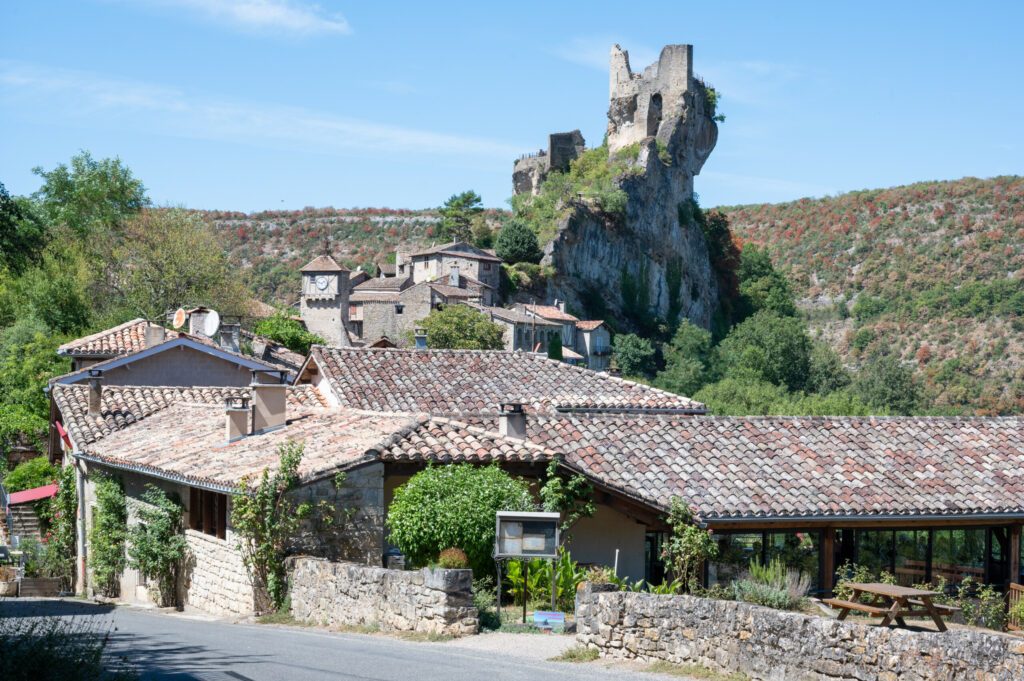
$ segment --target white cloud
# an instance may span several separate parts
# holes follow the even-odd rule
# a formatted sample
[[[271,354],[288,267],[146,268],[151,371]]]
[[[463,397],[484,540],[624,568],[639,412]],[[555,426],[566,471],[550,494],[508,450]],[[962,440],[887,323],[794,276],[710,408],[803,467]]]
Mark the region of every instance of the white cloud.
[[[121,80],[84,72],[46,68],[18,62],[0,60],[0,102],[12,107],[23,105],[34,116],[128,129],[145,133],[329,153],[375,152],[386,153],[511,159],[521,153],[524,147],[497,140],[381,124],[298,107],[243,101],[217,100],[191,96],[178,88]]]
[[[291,0],[137,0],[141,3],[183,10],[194,14],[210,22],[241,30],[286,33],[297,35],[328,34],[349,34],[353,31],[345,18],[339,14],[326,12],[319,5]]]
[[[658,59],[658,50],[639,44],[631,45],[609,36],[597,36],[595,37],[578,37],[573,39],[566,44],[553,50],[553,54],[567,61],[607,73],[609,68],[609,61],[610,51],[613,45],[618,44],[629,53],[630,65],[633,72],[639,72]]]

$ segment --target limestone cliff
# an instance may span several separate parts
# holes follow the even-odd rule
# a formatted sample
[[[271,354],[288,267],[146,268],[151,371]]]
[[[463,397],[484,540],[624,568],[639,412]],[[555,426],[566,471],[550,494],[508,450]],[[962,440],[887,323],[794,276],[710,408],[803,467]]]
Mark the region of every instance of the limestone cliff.
[[[620,329],[636,329],[643,319],[658,318],[673,322],[684,316],[707,328],[718,305],[718,291],[703,234],[690,216],[693,180],[717,142],[713,95],[692,73],[692,46],[671,45],[664,48],[658,61],[636,75],[630,69],[627,53],[616,45],[611,51],[610,100],[607,145],[611,155],[629,155],[629,169],[614,180],[627,198],[625,210],[612,215],[602,210],[598,203],[581,196],[570,200],[558,224],[556,236],[545,245],[543,265],[553,266],[556,274],[548,280],[547,296],[567,301],[570,307],[590,315],[602,315]]]

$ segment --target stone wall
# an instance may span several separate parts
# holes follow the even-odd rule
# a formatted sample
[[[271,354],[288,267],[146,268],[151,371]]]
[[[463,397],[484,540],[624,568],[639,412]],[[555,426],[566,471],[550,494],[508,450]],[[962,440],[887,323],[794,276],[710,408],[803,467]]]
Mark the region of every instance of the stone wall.
[[[474,634],[478,631],[478,613],[472,602],[472,572],[468,570],[447,570],[426,568],[416,571],[403,571],[345,563],[330,562],[320,558],[298,557],[290,560],[290,591],[292,614],[296,619],[319,624],[347,626],[376,626],[385,631],[408,631],[455,636]]]
[[[230,531],[225,540],[190,529],[186,529],[185,534],[191,556],[186,572],[184,583],[187,604],[212,614],[223,616],[246,616],[254,614],[253,590],[240,554],[235,547],[235,537]]]
[[[689,597],[606,591],[611,585],[582,585],[577,604],[577,639],[581,645],[597,648],[603,656],[622,659],[663,660],[673,663],[697,663],[721,672],[741,672],[755,679],[777,681],[796,679],[810,681],[841,680],[912,681],[968,679],[1007,681],[1024,679],[1024,640],[960,628],[943,633],[910,631],[780,611],[736,602]]]

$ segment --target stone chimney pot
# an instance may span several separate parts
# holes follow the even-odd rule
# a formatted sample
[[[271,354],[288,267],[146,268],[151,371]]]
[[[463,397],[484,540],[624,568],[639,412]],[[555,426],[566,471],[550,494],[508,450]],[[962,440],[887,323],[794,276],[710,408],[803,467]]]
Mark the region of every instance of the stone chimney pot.
[[[252,427],[250,433],[257,434],[278,428],[286,425],[287,399],[287,386],[283,381],[283,372],[278,372],[278,382],[274,383],[261,381],[268,372],[253,371],[250,387],[252,392]]]
[[[88,382],[89,391],[88,398],[88,414],[92,417],[100,417],[102,410],[102,377],[103,371],[100,369],[89,369],[88,372],[89,377]]]
[[[166,340],[166,328],[160,325],[151,322],[147,324],[145,334],[145,346],[148,348],[154,347],[162,343]]]
[[[245,397],[228,397],[225,402],[226,422],[226,441],[230,443],[248,435],[251,418],[251,412],[249,404],[249,398]]]
[[[525,439],[526,435],[526,422],[525,413],[523,409],[523,404],[519,402],[504,402],[500,404],[499,423],[499,433],[506,437],[521,440]]]

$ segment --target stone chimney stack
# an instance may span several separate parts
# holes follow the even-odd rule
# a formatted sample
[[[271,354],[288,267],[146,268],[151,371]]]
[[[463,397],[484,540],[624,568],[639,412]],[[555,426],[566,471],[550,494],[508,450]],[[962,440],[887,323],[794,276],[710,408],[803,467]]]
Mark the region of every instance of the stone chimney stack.
[[[460,283],[459,265],[452,265],[450,269],[449,278],[449,285],[453,287],[459,287]]]
[[[188,312],[188,333],[193,336],[204,335],[204,325],[206,317],[209,311],[202,306]]]
[[[103,371],[100,369],[89,369],[88,372],[89,377],[88,382],[88,414],[92,417],[100,417],[102,409],[102,379]]]
[[[224,323],[220,325],[219,334],[219,344],[222,349],[236,353],[240,352],[240,324],[236,323]]]
[[[256,434],[281,427],[286,424],[287,386],[283,381],[283,372],[278,372],[278,382],[264,382],[266,372],[254,371],[252,375],[252,382],[250,386],[252,393],[252,424],[251,433]]]
[[[525,414],[522,403],[518,402],[504,402],[500,404],[499,425],[499,433],[504,436],[521,440],[526,438],[526,421]]]
[[[229,443],[249,435],[249,431],[251,416],[251,411],[249,405],[249,398],[245,397],[228,397],[225,402],[226,422],[226,441]]]
[[[427,350],[427,330],[421,327],[417,327],[414,332],[415,344],[415,348],[418,350]]]
[[[154,347],[162,343],[166,340],[166,328],[160,325],[150,322],[146,325],[145,338],[145,347],[148,348]]]

